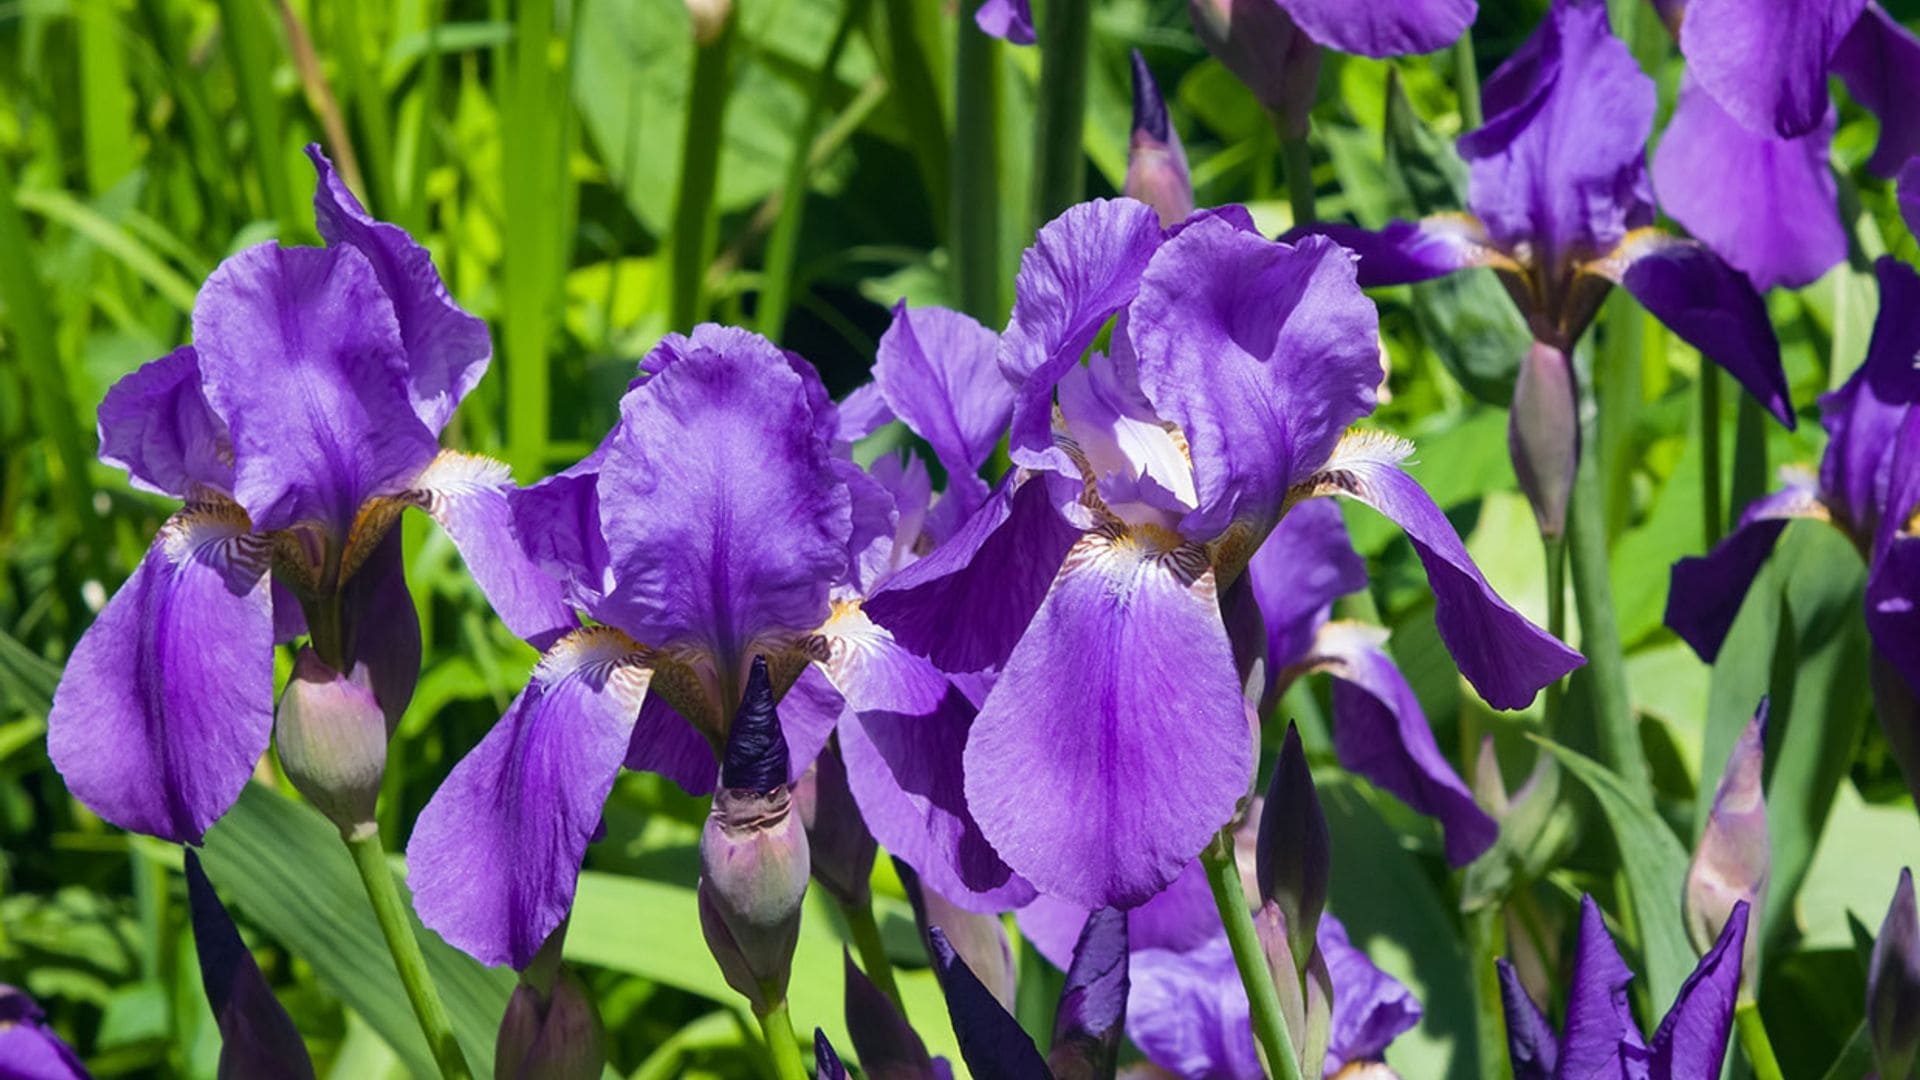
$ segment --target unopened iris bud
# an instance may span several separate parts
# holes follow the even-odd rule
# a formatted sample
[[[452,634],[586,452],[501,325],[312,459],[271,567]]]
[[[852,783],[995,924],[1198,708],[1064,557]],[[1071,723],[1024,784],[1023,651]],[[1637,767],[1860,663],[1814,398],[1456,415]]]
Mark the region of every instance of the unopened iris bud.
[[[723,32],[732,13],[732,0],[686,0],[687,8],[691,21],[696,44],[702,47],[712,44]]]
[[[1770,874],[1770,845],[1763,791],[1764,743],[1768,707],[1765,699],[1736,742],[1718,784],[1705,830],[1695,851],[1686,880],[1684,914],[1689,936],[1702,956],[1712,949],[1737,904],[1745,900],[1756,919],[1765,896]],[[1758,974],[1757,956],[1760,932],[1746,934],[1742,964],[1742,996],[1752,1001]]]
[[[1194,211],[1194,197],[1185,155],[1177,132],[1173,128],[1162,94],[1139,50],[1132,50],[1133,82],[1133,121],[1124,194],[1154,207],[1164,228],[1184,220]]]
[[[908,864],[895,857],[894,865],[912,906],[924,939],[929,940],[937,929],[962,958],[975,977],[1004,1008],[1010,1010],[1015,1006],[1016,976],[1010,942],[1004,925],[999,916],[968,911],[957,906],[936,890],[927,888]]]
[[[1263,804],[1256,846],[1256,874],[1262,906],[1270,901],[1277,907],[1297,971],[1303,972],[1314,950],[1316,929],[1327,898],[1330,863],[1330,836],[1297,729],[1290,725]]]
[[[809,771],[794,785],[793,796],[807,833],[812,876],[844,906],[861,907],[870,901],[870,881],[878,847],[849,789],[845,766],[836,743],[830,742]]]
[[[184,860],[190,918],[204,992],[222,1038],[218,1067],[220,1077],[259,1077],[274,1080],[313,1080],[314,1071],[299,1031],[272,992],[264,976],[206,876],[196,853],[189,847]],[[5,1060],[0,1056],[0,1076],[10,1076]]]
[[[495,1076],[497,1080],[589,1080],[600,1076],[605,1064],[604,1030],[596,1009],[578,976],[563,967],[546,995],[526,981],[517,986],[509,1000],[496,1041]]]
[[[1092,912],[1081,930],[1058,1003],[1048,1064],[1056,1080],[1086,1080],[1113,1076],[1130,991],[1128,917],[1125,909],[1103,908]]]
[[[1276,0],[1188,0],[1195,32],[1207,49],[1274,114],[1284,137],[1299,138],[1306,136],[1320,68],[1320,48],[1296,24]]]
[[[1920,924],[1910,870],[1903,867],[1891,905],[1871,953],[1867,984],[1866,1019],[1878,1075],[1884,1080],[1909,1077],[1920,1054]]]
[[[386,718],[369,685],[365,665],[357,666],[352,677],[344,676],[327,665],[312,648],[302,646],[281,699],[275,720],[275,738],[282,766],[295,787],[350,839],[367,835],[375,829],[375,811],[385,765],[389,731]]]
[[[727,982],[760,1012],[784,999],[809,873],[809,851],[805,829],[792,809],[787,748],[775,711],[765,658],[755,659],[741,707],[731,726],[722,768],[721,783],[702,834],[698,900],[703,932]]]
[[[1568,501],[1578,461],[1580,436],[1577,390],[1571,365],[1563,351],[1536,341],[1520,366],[1510,407],[1508,440],[1517,478],[1535,513],[1540,533],[1548,539],[1564,536]]]

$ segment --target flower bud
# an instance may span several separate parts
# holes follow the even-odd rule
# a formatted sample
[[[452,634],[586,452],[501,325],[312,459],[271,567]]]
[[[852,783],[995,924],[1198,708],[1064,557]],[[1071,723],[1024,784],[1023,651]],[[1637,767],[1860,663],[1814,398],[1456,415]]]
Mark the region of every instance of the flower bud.
[[[761,1011],[784,999],[809,873],[809,850],[803,825],[792,811],[791,792],[785,781],[788,769],[787,749],[773,705],[772,690],[764,658],[756,657],[740,709],[732,724],[723,761],[721,781],[700,840],[701,876],[697,893],[703,932],[728,984]]]
[[[813,765],[794,786],[793,795],[806,831],[813,877],[844,906],[861,907],[870,901],[870,882],[877,851],[876,842],[867,827],[849,788],[845,766],[836,742],[830,742]]]
[[[223,1040],[217,1070],[221,1077],[260,1077],[275,1080],[310,1080],[315,1075],[301,1035],[273,992],[205,875],[196,852],[187,849],[184,866],[197,956],[207,1000]]]
[[[1256,875],[1263,908],[1268,901],[1276,905],[1282,919],[1289,949],[1296,971],[1303,974],[1314,950],[1316,929],[1327,898],[1330,861],[1330,835],[1296,727],[1290,725],[1262,807],[1256,850]]]
[[[1554,540],[1564,535],[1568,501],[1578,461],[1580,442],[1578,397],[1571,365],[1562,351],[1536,341],[1520,365],[1509,414],[1509,447],[1517,478],[1535,513],[1541,536]]]
[[[1048,1064],[1056,1080],[1091,1080],[1114,1075],[1129,989],[1129,944],[1127,911],[1104,907],[1090,914],[1080,933],[1057,1007]]]
[[[386,759],[388,732],[386,718],[367,681],[365,665],[357,665],[352,678],[341,675],[326,664],[312,648],[302,646],[277,711],[274,734],[282,766],[295,787],[349,838],[367,835],[375,829],[375,811]]]
[[[817,1080],[847,1080],[848,1074],[845,1066],[822,1029],[816,1026],[814,1034],[815,1061],[816,1065],[815,1073]]]
[[[998,916],[968,911],[957,906],[936,890],[925,887],[911,867],[895,857],[894,865],[912,906],[924,939],[929,939],[936,928],[957,952],[977,979],[1005,1009],[1014,1008],[1016,974],[1010,944],[1004,924]]]
[[[696,44],[701,47],[709,46],[723,34],[732,13],[732,0],[686,0]]]
[[[1274,114],[1284,137],[1299,138],[1306,136],[1320,69],[1320,48],[1296,25],[1277,0],[1188,0],[1194,30],[1206,48]]]
[[[1878,1075],[1886,1080],[1909,1076],[1920,1053],[1920,925],[1910,871],[1903,867],[1890,908],[1871,952],[1866,995],[1866,1019]]]
[[[1008,1078],[1012,1080],[1037,1080],[1050,1076],[1045,1060],[1013,1015],[990,993],[938,927],[930,927],[927,933],[929,949],[947,1003],[955,1037],[969,1070],[976,1076]]]
[[[604,1032],[600,1018],[583,984],[573,971],[562,968],[547,995],[526,981],[518,985],[509,1000],[496,1041],[495,1080],[596,1080],[605,1066]]]
[[[1164,228],[1185,220],[1194,210],[1194,198],[1188,168],[1181,142],[1171,123],[1161,92],[1139,50],[1131,52],[1133,75],[1133,127],[1130,140],[1128,165],[1123,194],[1154,207]]]
[[[1737,903],[1745,900],[1756,918],[1766,893],[1770,872],[1769,835],[1763,793],[1764,742],[1768,707],[1765,700],[1735,743],[1719,781],[1706,827],[1688,869],[1684,899],[1686,929],[1697,951],[1704,955],[1713,947]],[[1758,974],[1757,953],[1761,933],[1746,934],[1742,964],[1742,995],[1752,1001]]]

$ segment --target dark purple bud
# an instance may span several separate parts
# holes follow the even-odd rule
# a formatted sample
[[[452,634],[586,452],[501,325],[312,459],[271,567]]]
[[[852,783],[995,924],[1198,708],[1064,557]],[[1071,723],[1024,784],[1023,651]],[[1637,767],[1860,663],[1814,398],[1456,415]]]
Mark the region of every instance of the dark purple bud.
[[[1910,869],[1902,868],[1890,908],[1871,952],[1866,993],[1866,1018],[1878,1073],[1882,1078],[1909,1077],[1920,1054],[1920,927]]]
[[[1164,228],[1185,220],[1194,210],[1194,198],[1186,159],[1177,133],[1173,128],[1161,92],[1139,50],[1131,52],[1133,73],[1133,128],[1130,140],[1128,168],[1123,189],[1124,194],[1154,207]]]
[[[352,679],[328,666],[311,647],[301,647],[275,717],[275,740],[283,768],[296,788],[349,838],[367,835],[375,829],[375,811],[386,760],[388,733],[385,715],[367,682],[365,665],[358,666]]]
[[[1315,934],[1327,897],[1330,862],[1330,836],[1297,729],[1290,725],[1262,807],[1256,850],[1256,877],[1261,901],[1275,903],[1283,920],[1289,950],[1298,973],[1303,973],[1315,947]]]
[[[1507,1029],[1510,1059],[1515,1080],[1552,1080],[1558,1057],[1558,1043],[1550,1023],[1527,993],[1514,967],[1504,958],[1496,960]]]
[[[845,1020],[864,1074],[873,1080],[932,1080],[939,1075],[921,1039],[900,1013],[891,998],[877,988],[843,951],[845,978]]]
[[[1580,441],[1577,390],[1571,365],[1562,351],[1536,341],[1520,365],[1510,409],[1508,438],[1511,456],[1520,486],[1532,506],[1542,535],[1552,540],[1564,535],[1568,500],[1578,460]]]
[[[196,852],[188,848],[184,857],[191,920],[205,993],[223,1040],[217,1071],[224,1077],[260,1077],[269,1080],[311,1080],[315,1075],[300,1033],[271,991],[256,962],[205,875]]]
[[[1285,137],[1297,138],[1306,136],[1321,64],[1320,48],[1296,25],[1277,0],[1188,0],[1194,30],[1206,48],[1232,72],[1276,118]]]
[[[870,898],[870,881],[878,848],[851,793],[844,763],[836,742],[829,742],[814,764],[794,786],[794,798],[807,833],[813,878],[842,904],[857,907],[866,905]]]
[[[935,968],[946,996],[953,1029],[965,1063],[974,1075],[1019,1080],[1052,1080],[1047,1064],[1018,1022],[979,980],[937,926],[927,931]]]
[[[36,1001],[23,991],[7,984],[0,984],[0,1076],[25,1080],[88,1080],[89,1074],[76,1053],[46,1025],[44,1013]]]
[[[1091,913],[1082,928],[1057,1007],[1048,1063],[1056,1080],[1093,1080],[1114,1075],[1130,985],[1128,964],[1129,948],[1127,911],[1105,907]]]
[[[788,751],[772,705],[772,692],[763,658],[756,658],[743,703],[730,730],[721,776],[701,838],[701,876],[697,892],[703,931],[728,983],[761,1011],[784,998],[809,874],[809,853],[805,829],[792,810],[791,790],[785,783]]]
[[[911,867],[895,857],[894,864],[913,910],[924,941],[936,927],[965,960],[969,968],[1003,1006],[1011,1010],[1015,999],[1016,975],[1011,948],[1004,924],[998,916],[967,911],[954,904],[936,890],[926,888]]]
[[[1689,936],[1702,956],[1712,949],[1737,905],[1744,902],[1757,914],[1765,896],[1770,873],[1770,845],[1763,791],[1764,745],[1768,706],[1766,699],[1736,741],[1717,786],[1708,822],[1689,867],[1684,898],[1684,914]],[[1746,934],[1742,967],[1742,993],[1751,1001],[1758,975],[1757,954],[1761,934]]]
[[[511,995],[496,1041],[495,1080],[593,1080],[601,1075],[605,1062],[605,1040],[601,1020],[582,981],[572,971],[561,968],[546,995],[524,980]]]
[[[848,1074],[845,1066],[835,1051],[823,1030],[816,1027],[814,1035],[814,1042],[816,1069],[816,1080],[847,1080]]]

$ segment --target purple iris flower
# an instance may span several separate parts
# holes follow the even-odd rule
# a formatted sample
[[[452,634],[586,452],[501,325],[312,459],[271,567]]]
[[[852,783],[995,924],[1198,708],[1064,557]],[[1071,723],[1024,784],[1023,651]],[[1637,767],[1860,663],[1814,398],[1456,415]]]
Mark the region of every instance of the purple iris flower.
[[[1406,528],[1436,593],[1439,630],[1469,680],[1498,708],[1518,708],[1581,661],[1576,653],[1530,624],[1492,591],[1429,496],[1398,467],[1411,445],[1377,433],[1342,434],[1372,409],[1381,373],[1375,308],[1358,290],[1352,256],[1322,237],[1293,246],[1261,239],[1241,209],[1204,212],[1167,231],[1149,206],[1123,198],[1078,205],[1044,228],[1024,257],[1011,321],[999,344],[999,368],[1017,386],[1009,446],[1017,469],[949,541],[880,584],[864,610],[901,643],[949,672],[1001,669],[969,732],[964,760],[967,802],[985,837],[1010,867],[1040,890],[1091,907],[1135,907],[1163,889],[1230,818],[1252,780],[1255,739],[1220,601],[1287,508],[1311,496],[1341,494],[1370,504]],[[1116,315],[1108,352],[1079,361]]]
[[[800,707],[798,678],[814,658],[816,631],[831,615],[830,590],[854,574],[852,465],[836,447],[839,416],[807,362],[746,331],[705,324],[688,336],[670,335],[641,362],[643,372],[621,401],[621,419],[599,449],[574,467],[512,496],[515,531],[531,557],[594,623],[552,643],[500,723],[455,767],[418,819],[407,849],[416,908],[424,922],[482,962],[523,967],[568,912],[586,845],[599,825],[602,806],[622,765],[662,773],[696,794],[714,790],[719,758],[756,654],[767,657],[776,694],[796,686],[779,708],[793,780],[812,762],[829,734],[830,710]]]
[[[1749,918],[1746,903],[1736,904],[1724,930],[1687,979],[1650,1041],[1644,1039],[1630,1012],[1627,988],[1634,976],[1620,956],[1596,903],[1583,896],[1575,963],[1562,1034],[1557,1038],[1543,1013],[1528,996],[1510,963],[1498,961],[1502,995],[1506,1010],[1510,1055],[1516,1080],[1555,1080],[1614,1075],[1633,1080],[1688,1080],[1719,1075],[1730,1035],[1741,974],[1741,956]]]
[[[193,344],[147,364],[114,385],[99,408],[100,458],[128,470],[133,486],[179,498],[186,504],[161,528],[145,558],[77,643],[49,715],[48,750],[72,792],[103,817],[127,829],[192,843],[234,802],[269,740],[273,721],[273,645],[306,632],[323,660],[340,672],[363,664],[391,725],[405,708],[418,674],[421,644],[395,523],[406,506],[423,507],[446,529],[503,619],[524,637],[550,634],[571,617],[555,589],[522,558],[507,527],[508,471],[499,463],[438,447],[438,434],[485,371],[491,351],[485,325],[452,302],[429,256],[405,231],[367,216],[316,147],[308,149],[320,177],[314,205],[325,248],[252,247],[225,260],[204,283],[193,310]]]
[[[1777,344],[1763,302],[1748,280],[1705,246],[1652,229],[1656,209],[1648,189],[1644,156],[1655,112],[1655,86],[1608,27],[1606,5],[1598,0],[1555,0],[1547,18],[1525,44],[1486,81],[1483,94],[1487,123],[1461,137],[1458,149],[1470,165],[1469,214],[1441,214],[1418,222],[1396,221],[1378,234],[1347,226],[1311,226],[1362,253],[1360,281],[1367,286],[1412,283],[1471,267],[1493,267],[1525,316],[1538,342],[1569,354],[1613,284],[1621,284],[1653,314],[1729,372],[1785,425],[1794,423]]]
[[[1920,537],[1913,532],[1913,515],[1920,506],[1920,421],[1913,406],[1920,397],[1920,375],[1912,364],[1920,349],[1920,274],[1889,257],[1876,263],[1881,304],[1866,360],[1847,382],[1821,399],[1822,422],[1831,436],[1817,476],[1788,472],[1786,487],[1749,504],[1735,529],[1707,555],[1682,559],[1672,569],[1666,623],[1708,663],[1716,657],[1751,585],[1789,520],[1805,517],[1832,523],[1852,540],[1866,562],[1865,618],[1874,646],[1874,691],[1881,722],[1912,787],[1920,790],[1920,735],[1913,703],[1920,694],[1920,616],[1911,599],[1920,593]]]
[[[87,1080],[90,1076],[76,1053],[47,1026],[45,1014],[36,1001],[23,991],[5,984],[0,984],[0,1076],[8,1080]]]
[[[1478,9],[1475,0],[1194,0],[1196,24],[1203,16],[1215,19],[1223,29],[1232,21],[1263,22],[1276,17],[1295,23],[1315,43],[1343,52],[1379,58],[1438,50],[1458,38],[1473,21]],[[1036,38],[1029,0],[985,0],[976,11],[976,24],[985,32],[1018,44],[1032,44]]]

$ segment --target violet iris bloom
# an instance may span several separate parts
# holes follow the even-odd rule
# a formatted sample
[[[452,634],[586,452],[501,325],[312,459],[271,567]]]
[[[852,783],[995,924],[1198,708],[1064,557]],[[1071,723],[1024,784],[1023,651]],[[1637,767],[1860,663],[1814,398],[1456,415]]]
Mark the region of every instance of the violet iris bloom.
[[[90,1076],[77,1054],[46,1025],[44,1012],[35,1000],[22,990],[0,983],[0,1078],[7,1080],[87,1080]]]
[[[1748,280],[1705,246],[1652,229],[1656,209],[1648,191],[1644,155],[1655,112],[1655,87],[1608,27],[1606,5],[1598,0],[1555,0],[1547,18],[1525,45],[1490,77],[1483,91],[1487,123],[1461,137],[1458,148],[1470,166],[1469,214],[1442,214],[1416,222],[1397,221],[1377,234],[1349,226],[1311,226],[1360,252],[1363,286],[1419,282],[1470,267],[1493,267],[1523,313],[1537,341],[1559,353],[1560,368],[1612,285],[1622,285],[1652,313],[1729,372],[1789,429],[1794,421],[1777,345],[1764,304]],[[1563,373],[1555,383],[1570,395],[1573,382]]]
[[[880,585],[865,610],[903,644],[949,672],[1002,668],[967,737],[966,800],[985,837],[1010,867],[1040,890],[1091,907],[1135,907],[1163,889],[1230,818],[1252,781],[1255,741],[1219,599],[1288,507],[1313,496],[1341,494],[1370,504],[1406,528],[1436,590],[1438,628],[1469,679],[1496,708],[1518,708],[1581,661],[1576,653],[1530,624],[1492,591],[1429,496],[1398,467],[1412,447],[1388,435],[1342,432],[1372,409],[1381,375],[1375,308],[1358,290],[1350,255],[1322,237],[1291,246],[1261,239],[1238,208],[1201,214],[1165,231],[1152,208],[1125,198],[1077,205],[1044,228],[1023,259],[1011,323],[1000,341],[999,367],[1017,385],[1009,452],[1020,468],[948,542]],[[1110,353],[1081,357],[1116,315]]]
[[[421,644],[395,523],[406,506],[423,507],[446,529],[505,622],[524,637],[550,635],[572,620],[556,589],[526,563],[507,528],[508,470],[494,461],[438,448],[438,434],[486,369],[491,350],[485,326],[451,301],[427,252],[401,229],[368,217],[316,147],[308,149],[320,176],[314,204],[324,249],[261,244],[224,260],[202,287],[193,312],[194,342],[127,375],[108,392],[99,410],[101,458],[128,470],[134,486],[179,498],[187,504],[162,527],[143,561],[76,645],[49,713],[48,750],[73,794],[122,828],[192,843],[233,804],[269,740],[273,721],[273,645],[307,631],[316,652],[337,671],[364,664],[390,725],[404,710],[418,675]]]
[[[1315,43],[1343,52],[1379,58],[1438,50],[1458,38],[1473,21],[1478,8],[1475,0],[1194,0],[1196,24],[1203,16],[1216,19],[1223,30],[1229,22],[1264,22],[1275,17],[1295,24]],[[985,0],[976,11],[976,24],[985,32],[1018,44],[1032,44],[1036,38],[1029,0]]]
[[[620,422],[584,462],[513,497],[516,532],[534,561],[565,585],[567,597],[594,621],[551,645],[502,720],[453,770],[419,817],[407,849],[416,910],[446,940],[486,963],[524,967],[570,907],[584,850],[598,827],[603,803],[622,765],[664,773],[694,793],[714,790],[718,759],[756,654],[767,657],[778,694],[811,662],[812,634],[830,616],[829,590],[853,574],[851,501],[845,463],[835,449],[837,414],[811,366],[752,333],[705,324],[688,336],[670,335],[641,363],[645,373],[622,398]],[[785,707],[780,710],[790,754],[789,781],[805,770],[827,738],[821,710]]]
[[[1614,1075],[1633,1080],[1688,1080],[1719,1075],[1733,1023],[1748,916],[1745,902],[1736,905],[1723,932],[1686,980],[1651,1040],[1644,1039],[1632,1016],[1626,989],[1634,976],[1620,956],[1595,902],[1583,896],[1574,970],[1562,1035],[1557,1039],[1544,1015],[1527,995],[1512,967],[1503,959],[1498,962],[1515,1080],[1559,1080]]]
[[[1716,657],[1747,592],[1789,520],[1806,517],[1831,523],[1848,535],[1867,563],[1866,620],[1874,646],[1874,689],[1878,714],[1911,787],[1920,792],[1920,734],[1914,702],[1920,695],[1920,614],[1911,599],[1920,593],[1920,537],[1915,534],[1913,515],[1920,509],[1920,420],[1913,406],[1920,397],[1920,376],[1912,362],[1920,350],[1920,274],[1888,257],[1876,263],[1881,305],[1865,362],[1841,388],[1821,397],[1822,422],[1831,436],[1817,476],[1787,474],[1787,486],[1748,505],[1735,529],[1708,555],[1682,559],[1673,566],[1665,622],[1708,663]]]

